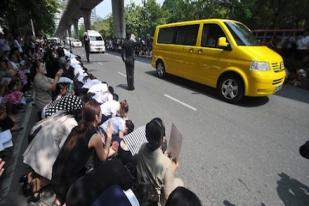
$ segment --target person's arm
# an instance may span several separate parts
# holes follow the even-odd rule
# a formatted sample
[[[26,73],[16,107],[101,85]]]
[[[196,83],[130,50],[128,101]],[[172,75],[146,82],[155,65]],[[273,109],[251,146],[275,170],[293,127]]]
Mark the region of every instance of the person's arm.
[[[103,134],[102,135],[97,133],[91,138],[89,143],[89,147],[94,147],[95,150],[97,155],[102,162],[108,158],[111,144],[112,136],[112,128],[111,124],[109,124],[106,130],[106,133],[107,135],[105,143],[103,144],[102,138],[105,138]]]
[[[176,168],[177,170],[178,164],[176,162],[172,161],[172,163],[167,169],[165,173],[164,180],[164,192],[166,199],[167,199],[169,195],[175,188],[174,181],[176,173]]]
[[[124,136],[124,132],[123,131],[119,131],[119,138],[121,138],[121,140]]]
[[[63,73],[63,69],[60,69],[56,74],[54,79],[51,84],[49,88],[50,91],[55,91],[56,90],[56,86],[59,80],[59,79]]]
[[[122,46],[121,55],[123,61],[124,63],[126,59],[125,58],[125,42]]]

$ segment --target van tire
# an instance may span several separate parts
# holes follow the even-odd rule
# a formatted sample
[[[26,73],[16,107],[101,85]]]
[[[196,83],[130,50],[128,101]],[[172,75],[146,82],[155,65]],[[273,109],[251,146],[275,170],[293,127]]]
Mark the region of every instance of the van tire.
[[[163,78],[167,75],[166,74],[164,63],[160,60],[158,62],[157,60],[156,69],[156,73],[159,78]]]
[[[220,98],[229,103],[230,103],[234,104],[238,102],[243,98],[244,94],[244,84],[242,78],[235,74],[227,74],[223,76],[220,79],[217,89],[218,94]]]

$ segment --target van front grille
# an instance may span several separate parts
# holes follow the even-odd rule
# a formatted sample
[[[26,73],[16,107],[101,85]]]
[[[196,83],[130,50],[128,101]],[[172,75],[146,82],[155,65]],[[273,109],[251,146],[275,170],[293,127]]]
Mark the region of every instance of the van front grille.
[[[275,72],[279,72],[283,70],[284,70],[284,63],[282,62],[278,63],[280,62],[274,62],[272,63],[271,64],[272,70]]]
[[[272,85],[276,85],[281,83],[283,80],[283,78],[279,79],[277,79],[272,81]]]

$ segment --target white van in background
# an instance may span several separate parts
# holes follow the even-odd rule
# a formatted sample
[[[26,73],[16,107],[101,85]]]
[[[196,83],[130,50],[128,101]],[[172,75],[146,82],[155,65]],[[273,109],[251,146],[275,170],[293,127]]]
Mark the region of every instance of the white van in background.
[[[90,41],[90,52],[103,52],[103,54],[106,50],[105,47],[105,43],[101,35],[98,31],[92,30],[88,30],[87,34],[88,34]]]

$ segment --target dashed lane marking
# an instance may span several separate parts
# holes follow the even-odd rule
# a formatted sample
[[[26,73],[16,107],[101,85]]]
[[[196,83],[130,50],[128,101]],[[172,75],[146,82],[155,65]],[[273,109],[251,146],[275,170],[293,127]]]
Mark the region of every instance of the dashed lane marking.
[[[198,111],[197,110],[196,108],[192,106],[177,99],[167,94],[164,94],[164,96],[182,105],[194,111]]]
[[[124,77],[126,77],[126,75],[120,72],[118,72],[118,74]]]

